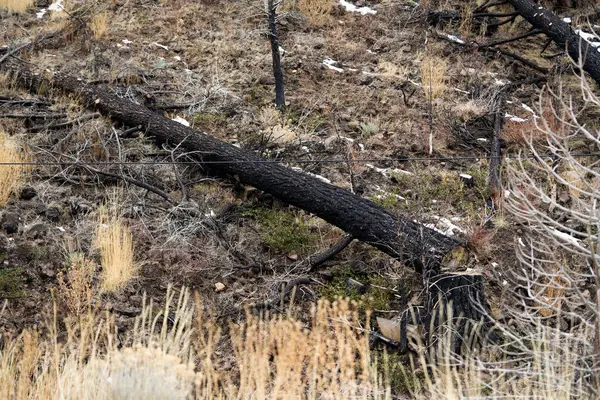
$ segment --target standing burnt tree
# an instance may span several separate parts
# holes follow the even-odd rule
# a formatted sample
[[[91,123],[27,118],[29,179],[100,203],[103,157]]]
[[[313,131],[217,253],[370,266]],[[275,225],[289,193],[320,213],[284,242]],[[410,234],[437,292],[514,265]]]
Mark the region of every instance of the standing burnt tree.
[[[271,49],[273,70],[275,81],[275,101],[277,109],[281,109],[285,106],[284,83],[283,71],[281,65],[281,58],[280,47],[277,32],[277,8],[280,3],[279,1],[275,2],[274,0],[265,0],[265,5],[268,21],[268,35]]]

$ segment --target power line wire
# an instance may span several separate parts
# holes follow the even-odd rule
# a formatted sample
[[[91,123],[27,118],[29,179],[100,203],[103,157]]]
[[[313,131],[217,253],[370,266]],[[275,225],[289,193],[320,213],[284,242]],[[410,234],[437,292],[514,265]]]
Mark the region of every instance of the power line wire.
[[[301,164],[324,163],[328,163],[332,164],[341,163],[345,164],[350,163],[395,162],[436,161],[477,160],[485,160],[494,158],[509,159],[529,159],[553,157],[558,157],[557,153],[533,155],[535,154],[516,155],[509,155],[494,157],[485,155],[481,156],[436,157],[407,158],[379,158],[357,159],[317,159],[309,160],[305,159],[251,160],[208,160],[204,161],[200,160],[196,161],[141,161],[46,161],[12,162],[0,162],[0,166],[18,165],[31,166],[50,166],[54,165],[67,166],[79,166],[94,165],[98,166],[107,165],[119,165],[123,166],[132,165],[168,165],[172,164],[187,165],[210,164],[214,165],[223,164],[279,164],[296,163]],[[573,157],[600,157],[600,153],[577,153],[569,155]]]

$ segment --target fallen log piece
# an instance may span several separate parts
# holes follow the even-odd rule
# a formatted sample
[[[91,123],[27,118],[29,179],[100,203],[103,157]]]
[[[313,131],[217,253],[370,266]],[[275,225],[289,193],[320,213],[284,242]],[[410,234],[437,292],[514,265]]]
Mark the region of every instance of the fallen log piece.
[[[265,159],[251,152],[221,141],[205,133],[193,129],[154,112],[145,107],[115,95],[107,85],[87,85],[82,79],[62,73],[47,77],[34,73],[17,61],[9,60],[2,66],[11,72],[18,84],[34,91],[41,86],[55,89],[71,94],[86,106],[128,126],[140,127],[160,145],[167,144],[191,152],[199,163],[222,175],[235,176],[239,181],[269,193],[287,203],[311,213],[340,228],[357,239],[369,244],[414,268],[419,272],[426,271],[428,276],[436,276],[445,258],[457,249],[464,249],[461,242],[411,220],[394,214],[369,200],[357,196],[349,191],[324,182],[305,173],[294,171],[282,165]]]
[[[573,31],[569,24],[550,11],[530,0],[508,0],[518,13],[534,27],[544,33],[560,47],[567,50],[570,57],[576,62],[580,62],[583,68],[596,82],[600,84],[600,55],[599,48],[592,46],[589,42]]]
[[[495,340],[499,338],[490,330],[492,323],[490,309],[485,297],[483,276],[479,274],[457,273],[450,273],[437,276],[431,279],[427,296],[426,310],[424,320],[426,332],[426,341],[429,346],[440,340],[453,340],[451,344],[455,353],[459,354],[465,346],[469,348],[485,340]],[[450,329],[454,331],[450,336],[446,336],[442,329]]]

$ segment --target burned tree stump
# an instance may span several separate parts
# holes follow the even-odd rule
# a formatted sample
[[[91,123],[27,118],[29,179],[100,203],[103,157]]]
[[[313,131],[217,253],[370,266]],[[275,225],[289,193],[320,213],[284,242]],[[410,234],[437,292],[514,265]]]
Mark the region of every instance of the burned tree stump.
[[[490,308],[486,300],[484,290],[484,278],[481,274],[455,273],[437,275],[431,279],[426,296],[426,314],[424,319],[426,332],[426,342],[429,347],[440,340],[452,340],[453,351],[458,354],[463,350],[463,346],[469,348],[486,339],[496,340],[495,335],[489,335],[492,324],[490,317]],[[447,337],[445,329],[451,329],[455,331]]]

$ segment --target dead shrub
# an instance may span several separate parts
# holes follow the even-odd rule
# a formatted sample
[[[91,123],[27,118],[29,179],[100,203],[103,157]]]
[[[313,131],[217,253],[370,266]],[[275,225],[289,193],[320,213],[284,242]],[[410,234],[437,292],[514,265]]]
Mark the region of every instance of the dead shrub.
[[[6,164],[0,166],[0,206],[4,206],[12,194],[16,192],[20,188],[24,176],[28,169],[27,165],[19,164],[27,161],[27,157],[22,150],[20,150],[15,140],[8,136],[4,131],[0,129],[0,162]]]
[[[91,300],[94,295],[95,290],[93,282],[97,266],[94,261],[87,258],[80,253],[72,253],[70,256],[70,263],[65,272],[59,272],[57,276],[58,284],[58,293],[60,298],[73,315],[80,316],[86,313],[91,303]]]
[[[0,0],[0,9],[4,8],[12,12],[18,12],[16,13],[24,12],[31,6],[36,2],[33,0]]]

